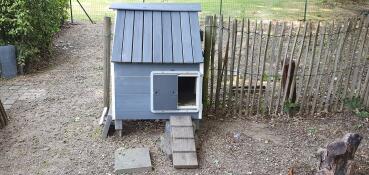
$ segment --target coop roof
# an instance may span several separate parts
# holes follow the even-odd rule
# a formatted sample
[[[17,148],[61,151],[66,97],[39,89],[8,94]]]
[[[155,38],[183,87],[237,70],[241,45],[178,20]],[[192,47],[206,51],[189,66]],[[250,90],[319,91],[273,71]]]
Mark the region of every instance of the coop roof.
[[[111,9],[117,10],[113,50],[112,53],[112,62],[138,63],[199,63],[203,62],[198,14],[201,9],[200,4],[182,4],[160,3],[147,3],[143,4],[112,4]]]

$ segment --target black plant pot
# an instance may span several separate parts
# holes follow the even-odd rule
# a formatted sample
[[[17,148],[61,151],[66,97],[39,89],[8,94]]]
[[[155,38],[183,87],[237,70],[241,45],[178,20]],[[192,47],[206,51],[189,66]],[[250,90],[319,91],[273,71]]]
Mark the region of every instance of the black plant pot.
[[[17,73],[16,51],[15,46],[14,45],[7,45],[5,46],[0,46],[0,73],[1,77],[8,78],[12,78],[16,77]]]

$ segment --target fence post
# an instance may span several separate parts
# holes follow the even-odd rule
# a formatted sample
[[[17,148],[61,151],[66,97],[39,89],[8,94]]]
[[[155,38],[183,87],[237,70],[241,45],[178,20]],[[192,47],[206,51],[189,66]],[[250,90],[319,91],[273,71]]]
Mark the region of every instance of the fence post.
[[[304,13],[304,21],[306,21],[307,12],[307,8],[308,0],[305,0],[305,4]]]
[[[105,17],[104,20],[104,107],[109,108],[110,102],[109,93],[110,95],[110,59],[111,41],[111,18],[109,17]]]
[[[205,36],[204,55],[204,69],[203,88],[203,99],[202,99],[204,107],[206,108],[208,105],[208,90],[209,72],[209,62],[211,55],[211,49],[212,35],[211,30],[212,32],[213,17],[211,16],[206,16],[205,21]]]
[[[220,10],[219,8],[220,12],[219,10],[219,15],[222,15],[223,5],[223,0],[220,0]]]

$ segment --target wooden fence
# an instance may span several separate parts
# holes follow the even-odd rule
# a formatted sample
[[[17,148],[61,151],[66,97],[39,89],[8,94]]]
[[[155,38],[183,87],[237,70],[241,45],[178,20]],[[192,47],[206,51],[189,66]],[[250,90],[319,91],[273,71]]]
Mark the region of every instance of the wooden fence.
[[[301,113],[334,112],[343,110],[345,102],[349,99],[358,98],[362,104],[369,105],[368,95],[369,66],[368,53],[369,46],[368,31],[368,19],[363,17],[354,18],[343,21],[302,22],[261,21],[245,19],[235,19],[212,16],[207,16],[205,28],[205,51],[204,100],[208,109],[229,114],[280,114],[284,112],[296,111]]]

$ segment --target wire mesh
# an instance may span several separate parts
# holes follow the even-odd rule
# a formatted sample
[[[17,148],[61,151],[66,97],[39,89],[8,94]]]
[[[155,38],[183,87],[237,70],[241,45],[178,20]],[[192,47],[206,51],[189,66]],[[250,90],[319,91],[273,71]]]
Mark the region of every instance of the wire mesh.
[[[207,15],[221,14],[225,16],[237,17],[242,18],[267,19],[290,20],[304,20],[305,18],[308,20],[320,20],[336,18],[343,16],[347,17],[350,13],[338,4],[332,5],[325,4],[322,0],[124,0],[125,3],[143,3],[141,2],[150,3],[200,3],[202,7],[201,18],[202,20]],[[75,20],[88,20],[80,5],[81,4],[94,21],[102,21],[104,16],[109,16],[114,17],[114,11],[108,8],[112,3],[123,2],[122,0],[71,0],[72,4],[73,16]]]

